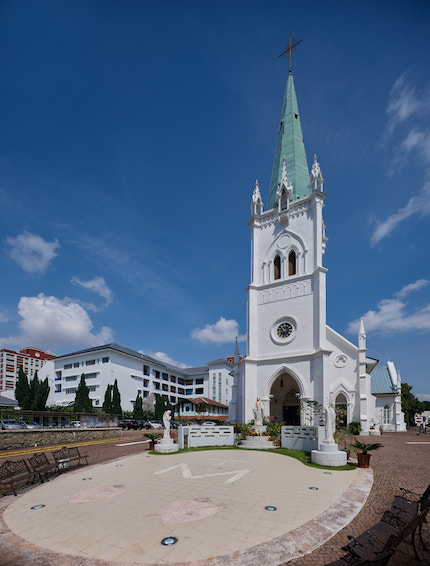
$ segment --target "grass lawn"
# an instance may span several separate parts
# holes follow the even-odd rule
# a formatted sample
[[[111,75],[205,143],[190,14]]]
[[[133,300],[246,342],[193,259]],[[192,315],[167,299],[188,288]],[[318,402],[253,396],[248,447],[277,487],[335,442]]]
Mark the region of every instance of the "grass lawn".
[[[311,453],[299,450],[295,450],[284,448],[272,448],[265,450],[258,450],[265,452],[270,452],[294,458],[308,466],[328,470],[337,470],[341,471],[348,470],[354,470],[358,467],[353,464],[348,464],[344,466],[338,467],[321,466],[313,463],[311,460]],[[197,447],[179,450],[176,454],[181,453],[214,450],[244,450],[236,446],[210,446],[206,447]],[[170,454],[162,454],[151,450],[150,454],[165,456]]]

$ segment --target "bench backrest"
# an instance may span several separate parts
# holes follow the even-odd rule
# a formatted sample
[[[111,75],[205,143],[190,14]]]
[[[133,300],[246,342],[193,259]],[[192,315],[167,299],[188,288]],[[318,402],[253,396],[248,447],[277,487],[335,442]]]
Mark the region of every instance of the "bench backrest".
[[[27,464],[26,460],[22,459],[22,460],[11,461],[7,460],[0,466],[0,479],[10,478],[15,476],[24,475],[28,475],[31,471]]]
[[[30,458],[29,459],[29,463],[31,467],[34,471],[38,471],[42,469],[50,467],[52,465],[49,461],[45,453],[34,453],[32,457]]]

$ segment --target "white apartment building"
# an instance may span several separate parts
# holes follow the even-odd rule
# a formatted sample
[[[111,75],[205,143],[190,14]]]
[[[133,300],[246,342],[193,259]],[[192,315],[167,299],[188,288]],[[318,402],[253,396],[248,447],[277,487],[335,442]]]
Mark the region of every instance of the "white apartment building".
[[[50,392],[47,404],[66,406],[74,402],[76,391],[82,374],[84,374],[94,407],[102,407],[107,386],[117,379],[123,410],[132,410],[137,394],[141,394],[144,400],[150,396],[161,395],[171,403],[176,404],[190,398],[201,396],[207,397],[225,405],[230,404],[232,379],[230,375],[233,365],[225,359],[218,359],[200,367],[178,368],[136,351],[112,343],[56,357],[47,363],[39,374],[40,379],[49,378]]]

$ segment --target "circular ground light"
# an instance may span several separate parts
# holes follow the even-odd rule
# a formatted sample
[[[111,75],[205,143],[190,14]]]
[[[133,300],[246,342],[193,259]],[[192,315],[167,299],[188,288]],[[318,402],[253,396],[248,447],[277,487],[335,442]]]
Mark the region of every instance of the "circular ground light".
[[[265,506],[265,510],[271,511],[275,511],[278,509],[274,506]]]
[[[40,509],[45,507],[45,505],[44,504],[41,504],[33,506],[32,505],[31,509],[34,510]]]
[[[163,539],[162,538],[161,544],[164,545],[169,546],[174,544],[179,540],[175,537],[167,537]]]
[[[326,475],[330,475],[333,473],[331,472],[325,471],[324,474]]]
[[[311,486],[313,487],[309,487],[308,489],[313,490],[319,490],[319,488],[317,487]]]
[[[93,480],[92,479],[91,477],[86,477],[88,478],[83,478],[83,481]]]
[[[122,464],[118,464],[114,467],[122,467]]]

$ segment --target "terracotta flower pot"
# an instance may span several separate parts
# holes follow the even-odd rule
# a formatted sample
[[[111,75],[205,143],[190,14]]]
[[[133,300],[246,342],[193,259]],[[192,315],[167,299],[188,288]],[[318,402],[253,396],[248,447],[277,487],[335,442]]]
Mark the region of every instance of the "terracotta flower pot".
[[[369,464],[371,455],[369,454],[361,453],[357,453],[358,465],[358,467],[363,468],[369,468]]]

